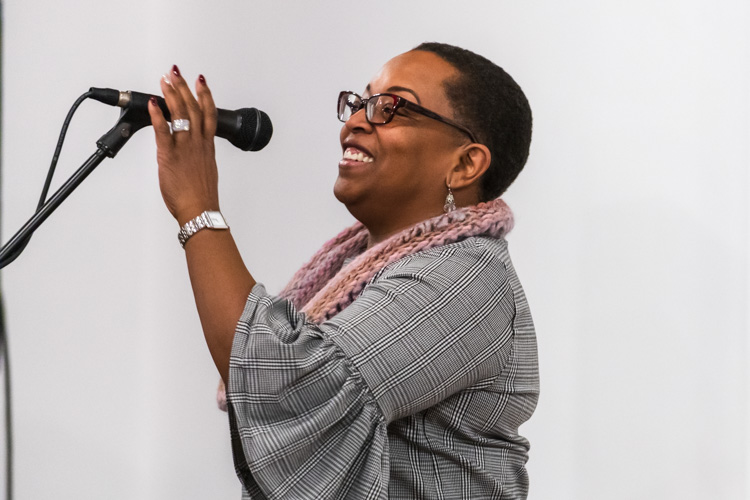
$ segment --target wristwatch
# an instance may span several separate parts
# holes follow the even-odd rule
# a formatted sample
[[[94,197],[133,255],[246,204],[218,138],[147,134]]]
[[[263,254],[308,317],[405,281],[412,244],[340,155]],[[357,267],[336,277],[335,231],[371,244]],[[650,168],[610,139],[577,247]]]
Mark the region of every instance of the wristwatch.
[[[199,231],[205,228],[216,229],[230,229],[220,211],[204,211],[203,213],[183,225],[178,234],[178,240],[183,248],[189,238]]]

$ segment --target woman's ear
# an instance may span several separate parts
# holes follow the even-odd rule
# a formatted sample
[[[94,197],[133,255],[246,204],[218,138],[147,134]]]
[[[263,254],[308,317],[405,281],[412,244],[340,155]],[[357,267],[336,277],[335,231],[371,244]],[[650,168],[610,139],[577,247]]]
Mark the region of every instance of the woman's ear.
[[[491,160],[491,154],[488,148],[481,144],[474,143],[465,146],[463,151],[459,158],[458,164],[453,167],[449,173],[446,182],[454,190],[460,190],[473,185],[479,186],[479,180],[489,167]]]

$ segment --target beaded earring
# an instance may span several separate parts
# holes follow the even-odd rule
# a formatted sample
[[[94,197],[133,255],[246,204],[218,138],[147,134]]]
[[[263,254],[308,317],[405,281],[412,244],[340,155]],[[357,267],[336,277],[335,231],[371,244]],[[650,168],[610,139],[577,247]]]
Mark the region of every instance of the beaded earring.
[[[448,183],[448,193],[445,200],[444,207],[444,212],[447,213],[454,211],[456,208],[454,197],[450,186]]]

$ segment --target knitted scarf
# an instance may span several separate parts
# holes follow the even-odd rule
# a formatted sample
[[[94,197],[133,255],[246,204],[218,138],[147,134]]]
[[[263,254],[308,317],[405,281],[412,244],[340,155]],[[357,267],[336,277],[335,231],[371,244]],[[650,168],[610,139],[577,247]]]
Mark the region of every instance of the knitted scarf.
[[[333,317],[354,301],[376,273],[386,266],[408,255],[440,246],[460,241],[473,236],[503,237],[513,228],[513,214],[504,201],[497,199],[492,201],[458,209],[421,222],[396,234],[371,248],[367,248],[369,233],[361,223],[354,224],[329,241],[296,273],[279,295],[289,300],[313,322],[319,323]],[[345,265],[346,259],[354,259]]]

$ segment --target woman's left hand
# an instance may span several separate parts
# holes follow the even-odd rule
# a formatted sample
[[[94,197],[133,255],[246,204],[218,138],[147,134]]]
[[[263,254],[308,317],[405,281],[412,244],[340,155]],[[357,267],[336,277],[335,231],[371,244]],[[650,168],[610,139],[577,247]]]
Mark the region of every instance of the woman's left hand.
[[[196,100],[176,65],[162,78],[161,89],[173,120],[189,120],[189,130],[183,130],[170,132],[170,125],[165,119],[154,98],[149,105],[149,112],[155,133],[157,150],[158,173],[161,192],[165,203],[170,212],[178,221],[180,225],[208,210],[219,210],[218,187],[218,173],[215,158],[214,139],[217,123],[217,110],[203,74],[196,81]]]

